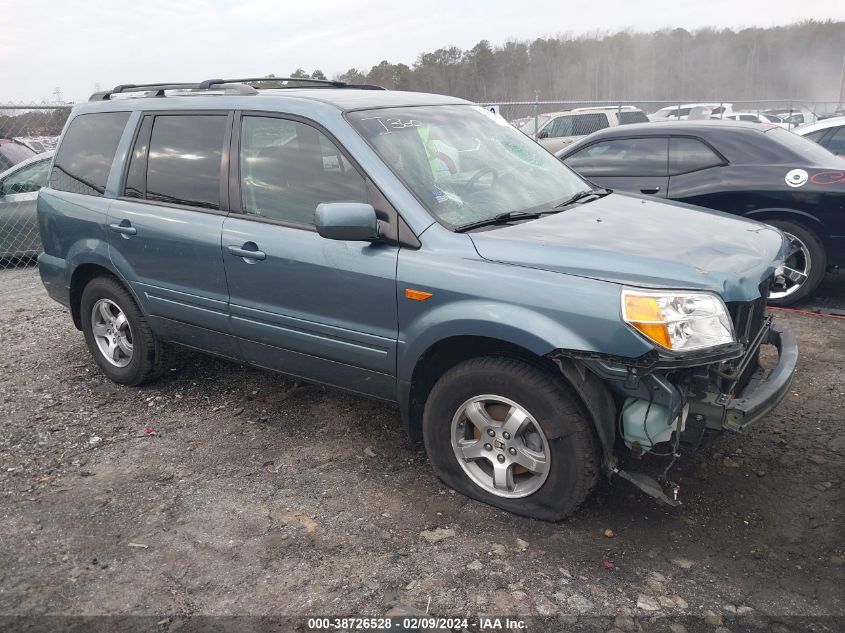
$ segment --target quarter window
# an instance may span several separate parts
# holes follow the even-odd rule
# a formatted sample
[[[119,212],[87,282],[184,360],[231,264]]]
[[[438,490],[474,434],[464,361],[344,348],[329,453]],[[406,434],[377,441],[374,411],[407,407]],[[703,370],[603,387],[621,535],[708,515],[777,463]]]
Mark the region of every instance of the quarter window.
[[[81,114],[72,120],[60,144],[50,177],[50,185],[53,189],[95,196],[103,196],[117,147],[129,116],[128,112]]]
[[[149,145],[146,185],[146,199],[154,201],[216,209],[220,207],[220,176],[224,137],[227,119],[226,115],[161,115],[154,118]]]
[[[669,148],[669,168],[670,176],[699,170],[724,164],[722,159],[704,143],[696,139],[681,137],[671,137]]]
[[[589,114],[567,115],[558,117],[550,123],[544,131],[548,132],[547,136],[553,138],[588,135],[593,132],[609,127],[607,116],[603,113],[591,113]]]
[[[650,137],[646,138],[616,139],[596,143],[566,158],[564,162],[573,169],[584,176],[633,176],[666,177],[667,171],[668,138],[663,137]]]
[[[245,213],[270,219],[298,224],[313,225],[315,208],[321,203],[336,202],[368,202],[365,180],[346,158],[332,140],[315,128],[300,122],[274,117],[244,116],[242,120],[241,132],[240,177],[242,204]]]

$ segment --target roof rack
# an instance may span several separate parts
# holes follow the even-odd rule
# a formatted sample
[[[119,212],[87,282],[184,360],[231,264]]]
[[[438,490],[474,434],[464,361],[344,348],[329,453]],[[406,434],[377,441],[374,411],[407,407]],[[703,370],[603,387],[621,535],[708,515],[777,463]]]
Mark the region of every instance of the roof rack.
[[[197,83],[168,82],[170,83],[138,84],[121,84],[109,91],[103,91],[94,93],[89,97],[89,101],[101,101],[110,100],[113,95],[135,92],[153,93],[145,96],[166,97],[165,92],[169,90],[207,90]],[[214,89],[220,90],[221,89],[230,94],[257,94],[257,92],[253,87],[243,84],[236,83],[231,85],[221,84]]]
[[[258,77],[254,78],[228,79],[209,79],[198,83],[162,82],[150,84],[121,84],[109,91],[94,92],[88,101],[101,101],[110,100],[113,95],[134,92],[143,92],[154,93],[146,96],[164,97],[167,90],[203,91],[208,90],[222,90],[228,94],[257,94],[256,88],[250,84],[265,82],[275,82],[273,89],[291,89],[308,87],[321,88],[337,88],[371,90],[386,90],[382,86],[367,84],[349,84],[339,81],[292,77]]]
[[[203,81],[198,85],[202,89],[209,89],[213,86],[224,84],[248,84],[264,82],[272,82],[284,85],[273,86],[274,89],[292,89],[306,87],[301,84],[312,85],[307,87],[326,88],[339,88],[373,90],[386,90],[382,86],[367,84],[349,84],[340,81],[293,77],[257,77],[253,78],[227,79],[211,79]]]

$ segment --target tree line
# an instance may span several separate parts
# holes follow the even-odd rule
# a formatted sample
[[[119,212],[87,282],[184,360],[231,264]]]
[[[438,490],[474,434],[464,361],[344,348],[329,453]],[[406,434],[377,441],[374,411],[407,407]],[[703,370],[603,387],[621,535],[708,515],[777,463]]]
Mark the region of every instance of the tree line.
[[[372,83],[391,89],[442,93],[482,102],[543,99],[550,100],[658,100],[662,99],[715,100],[809,99],[838,100],[845,52],[845,21],[807,21],[789,25],[765,28],[722,29],[706,28],[690,31],[678,27],[648,33],[627,31],[578,35],[568,34],[528,41],[509,40],[497,46],[484,39],[466,51],[454,46],[420,54],[412,65],[384,60],[369,69],[350,68],[332,78],[350,83]],[[310,75],[300,67],[293,76],[325,78],[320,69]]]

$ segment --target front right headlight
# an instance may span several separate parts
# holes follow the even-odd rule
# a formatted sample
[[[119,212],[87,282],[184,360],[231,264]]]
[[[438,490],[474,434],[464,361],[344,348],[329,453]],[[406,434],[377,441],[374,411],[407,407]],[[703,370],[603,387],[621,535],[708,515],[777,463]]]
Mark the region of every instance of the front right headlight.
[[[623,320],[649,339],[663,348],[676,352],[692,351],[729,344],[735,342],[733,327],[724,302],[717,296],[709,293],[680,291],[673,292],[650,291],[631,289],[622,289],[622,310]]]

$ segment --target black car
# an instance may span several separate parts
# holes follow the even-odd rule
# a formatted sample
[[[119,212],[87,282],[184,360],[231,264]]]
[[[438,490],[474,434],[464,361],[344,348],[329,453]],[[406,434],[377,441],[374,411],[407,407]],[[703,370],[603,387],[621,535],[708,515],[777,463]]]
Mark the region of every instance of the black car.
[[[555,154],[565,163],[593,183],[609,189],[661,197],[730,213],[765,222],[781,229],[793,240],[794,250],[783,269],[777,271],[776,284],[770,295],[770,304],[786,305],[799,301],[813,292],[824,276],[826,269],[845,264],[845,162],[822,147],[775,125],[721,121],[679,121],[629,125],[598,131]]]

